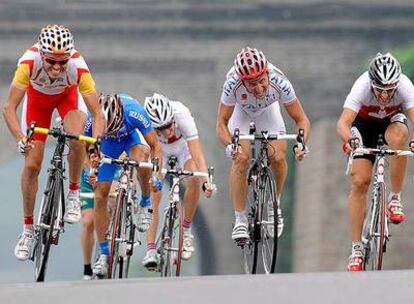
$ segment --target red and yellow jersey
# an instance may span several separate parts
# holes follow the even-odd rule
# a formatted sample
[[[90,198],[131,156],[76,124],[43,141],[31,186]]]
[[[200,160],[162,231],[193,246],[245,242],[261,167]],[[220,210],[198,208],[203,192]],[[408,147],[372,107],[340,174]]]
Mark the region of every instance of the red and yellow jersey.
[[[12,84],[22,89],[26,89],[30,86],[37,91],[49,95],[56,95],[64,92],[66,88],[77,85],[80,93],[85,96],[95,92],[95,83],[91,75],[87,65],[80,53],[75,50],[72,51],[71,56],[66,69],[58,79],[51,80],[43,68],[42,60],[37,43],[27,50],[19,60]]]

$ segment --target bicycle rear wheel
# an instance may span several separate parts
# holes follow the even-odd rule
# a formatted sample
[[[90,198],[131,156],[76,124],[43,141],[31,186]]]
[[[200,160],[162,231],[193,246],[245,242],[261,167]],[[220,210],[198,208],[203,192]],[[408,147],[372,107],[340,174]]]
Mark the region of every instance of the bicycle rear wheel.
[[[125,222],[126,214],[126,204],[124,204],[125,190],[121,189],[117,197],[116,202],[116,207],[112,219],[110,226],[110,253],[108,265],[108,278],[117,278],[117,270],[118,272],[118,278],[122,278],[123,270],[123,259],[121,254],[120,256],[120,245],[124,238],[123,234]]]
[[[163,247],[161,251],[163,252],[163,258],[161,270],[161,275],[166,277],[173,276],[180,276],[181,271],[181,267],[183,244],[183,210],[181,202],[177,203],[175,208],[169,208],[167,212],[166,226],[164,230],[163,240],[162,241]]]
[[[50,249],[51,244],[54,242],[54,226],[57,219],[58,208],[60,202],[55,200],[60,200],[61,196],[61,189],[59,181],[56,176],[49,176],[46,189],[44,193],[42,205],[39,216],[39,226],[37,227],[36,238],[36,243],[34,252],[35,266],[35,279],[37,282],[41,282],[45,279]]]
[[[278,214],[277,210],[278,206],[275,182],[272,174],[268,168],[265,173],[261,177],[259,184],[259,204],[258,221],[260,224],[260,241],[259,246],[263,264],[263,271],[266,273],[274,273],[276,266],[278,242],[278,229],[277,225],[278,221]],[[271,213],[273,213],[273,217],[270,217]]]
[[[363,240],[365,244],[365,249],[364,266],[365,270],[382,270],[383,256],[385,249],[386,235],[385,237],[386,217],[386,198],[385,183],[379,183],[374,193],[374,197],[371,201],[368,215],[364,223],[363,236]]]

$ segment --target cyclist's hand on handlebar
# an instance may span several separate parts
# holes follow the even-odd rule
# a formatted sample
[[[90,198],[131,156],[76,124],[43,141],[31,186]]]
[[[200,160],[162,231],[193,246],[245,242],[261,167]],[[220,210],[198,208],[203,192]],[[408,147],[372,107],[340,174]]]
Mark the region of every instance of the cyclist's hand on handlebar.
[[[409,144],[409,149],[412,150],[410,151],[414,153],[414,139],[412,139]]]
[[[351,153],[360,146],[360,141],[358,137],[350,137],[347,142],[344,142],[342,147],[344,152],[349,155]]]
[[[296,143],[293,147],[293,152],[295,156],[295,158],[299,161],[303,160],[308,153],[309,153],[309,148],[308,150],[307,146],[302,143],[298,142],[300,143]]]
[[[239,154],[242,150],[241,146],[239,144],[236,148],[234,144],[228,144],[225,149],[225,153],[226,157],[234,159],[238,152]]]
[[[202,185],[202,189],[206,197],[207,198],[211,198],[215,193],[217,189],[216,185],[214,184],[212,184],[206,181],[204,181]]]
[[[34,148],[34,143],[25,136],[21,138],[17,144],[18,152],[23,155],[24,155],[30,150],[33,148]]]

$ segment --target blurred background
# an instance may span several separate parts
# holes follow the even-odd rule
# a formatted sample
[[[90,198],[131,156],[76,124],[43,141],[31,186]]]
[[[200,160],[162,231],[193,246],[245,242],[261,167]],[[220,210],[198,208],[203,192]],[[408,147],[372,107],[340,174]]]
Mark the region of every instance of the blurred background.
[[[225,76],[239,50],[246,45],[262,49],[269,61],[283,70],[292,83],[314,127],[309,145],[312,153],[299,165],[290,159],[289,178],[282,201],[286,226],[281,240],[278,272],[339,271],[345,270],[350,249],[347,199],[350,183],[344,172],[346,160],[334,127],[345,98],[353,83],[365,69],[370,58],[380,51],[391,51],[403,63],[403,71],[414,78],[414,2],[410,0],[363,0],[320,1],[314,0],[120,0],[24,0],[0,0],[0,105],[4,104],[17,61],[26,49],[34,43],[41,28],[48,24],[63,24],[69,27],[74,35],[76,47],[84,57],[96,82],[98,90],[104,92],[127,92],[141,101],[155,91],[181,101],[191,109],[196,121],[209,164],[214,165],[219,192],[212,200],[201,199],[194,228],[197,239],[197,251],[192,260],[184,264],[185,275],[242,273],[241,253],[231,240],[233,213],[228,194],[229,163],[215,135],[216,113]],[[23,162],[2,118],[0,128],[0,216],[0,282],[29,282],[33,280],[33,264],[20,262],[13,256],[13,247],[22,228],[22,207],[20,189],[20,173]],[[385,269],[409,269],[414,267],[414,243],[413,232],[414,210],[412,177],[414,166],[408,168],[404,196],[408,219],[402,226],[391,226],[392,239],[385,259]],[[52,249],[47,280],[80,280],[83,269],[79,239],[81,223],[68,225],[58,247]],[[156,276],[142,269],[143,245],[134,257],[131,277]],[[44,186],[46,170],[54,142],[49,140],[49,154],[45,155],[39,193]],[[295,130],[285,114],[289,132]]]

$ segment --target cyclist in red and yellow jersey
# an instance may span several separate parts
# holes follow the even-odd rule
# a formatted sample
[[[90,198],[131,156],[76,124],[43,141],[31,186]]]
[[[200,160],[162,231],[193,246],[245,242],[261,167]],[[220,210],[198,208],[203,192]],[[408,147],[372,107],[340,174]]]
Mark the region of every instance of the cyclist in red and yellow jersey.
[[[38,38],[38,42],[28,49],[19,60],[15,75],[10,87],[7,100],[3,110],[3,114],[9,129],[16,140],[19,152],[25,155],[25,164],[21,178],[24,210],[24,229],[15,248],[15,255],[20,260],[28,260],[34,243],[33,214],[38,184],[38,177],[41,167],[44,151],[46,136],[35,134],[32,141],[28,141],[25,135],[27,126],[34,120],[38,127],[50,128],[52,113],[56,108],[63,121],[64,128],[67,133],[82,134],[86,118],[86,112],[88,108],[93,117],[94,125],[94,137],[100,135],[104,128],[104,118],[99,106],[94,81],[84,60],[78,51],[74,49],[73,37],[69,29],[61,25],[49,25],[42,29]],[[69,168],[69,190],[64,220],[72,224],[80,220],[79,180],[85,155],[83,143],[75,141],[70,141]],[[24,99],[20,125],[16,110]]]

